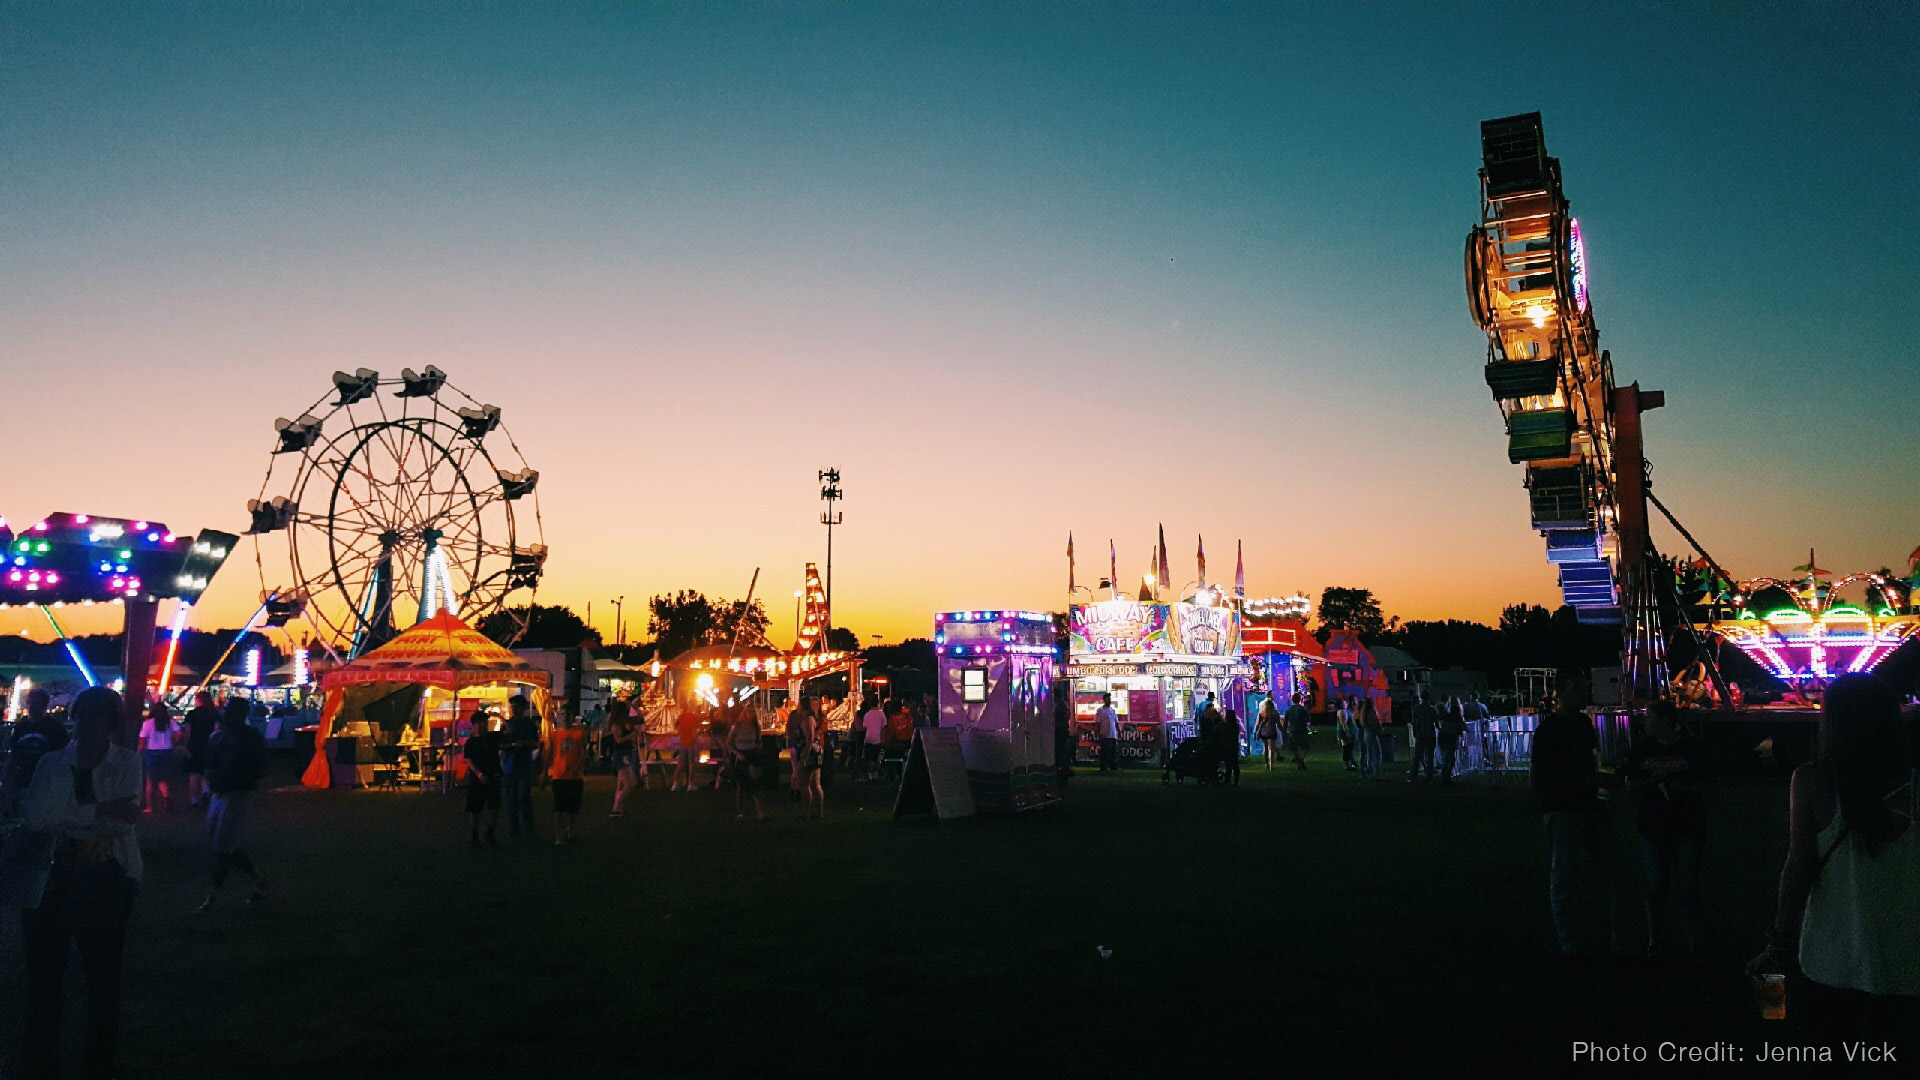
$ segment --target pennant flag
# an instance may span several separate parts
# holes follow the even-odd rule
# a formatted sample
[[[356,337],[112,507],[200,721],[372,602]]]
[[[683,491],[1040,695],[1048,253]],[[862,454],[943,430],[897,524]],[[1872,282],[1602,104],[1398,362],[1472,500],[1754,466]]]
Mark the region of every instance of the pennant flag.
[[[1200,536],[1197,551],[1197,557],[1199,585],[1204,587],[1206,583],[1206,561],[1204,551],[1204,539]]]
[[[1164,533],[1164,525],[1160,525],[1158,531],[1157,559],[1158,563],[1157,572],[1158,579],[1163,587],[1170,586],[1171,582],[1171,574],[1166,543]],[[1916,550],[1916,559],[1920,561],[1920,550]]]
[[[1909,556],[1909,562],[1920,567],[1920,547],[1917,547]]]
[[[1075,591],[1075,581],[1074,548],[1073,537],[1070,530],[1067,548],[1067,556],[1069,564],[1069,596]]]
[[[1246,593],[1243,554],[1241,541],[1236,540],[1236,565],[1234,591],[1234,595],[1238,598],[1244,599]]]
[[[1114,545],[1114,541],[1110,539],[1110,584],[1116,598],[1118,581],[1117,570],[1117,549]]]
[[[1149,565],[1143,577],[1142,591],[1139,599],[1143,601],[1151,601],[1156,599],[1156,594],[1165,587],[1158,577],[1154,550],[1150,545],[1149,556]]]

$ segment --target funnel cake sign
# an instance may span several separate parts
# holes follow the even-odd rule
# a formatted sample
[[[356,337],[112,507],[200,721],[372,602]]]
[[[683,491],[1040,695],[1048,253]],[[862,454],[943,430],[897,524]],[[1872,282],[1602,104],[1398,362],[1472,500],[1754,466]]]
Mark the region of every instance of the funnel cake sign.
[[[1233,610],[1223,607],[1206,607],[1184,603],[1172,606],[1171,635],[1174,652],[1203,656],[1232,656],[1241,653],[1239,616]]]

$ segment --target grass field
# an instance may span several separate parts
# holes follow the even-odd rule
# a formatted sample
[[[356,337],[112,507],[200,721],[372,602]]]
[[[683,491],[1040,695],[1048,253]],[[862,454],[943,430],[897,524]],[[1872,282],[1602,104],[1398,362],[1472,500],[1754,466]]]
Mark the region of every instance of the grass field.
[[[894,823],[881,786],[836,785],[825,822],[805,822],[779,792],[767,823],[733,820],[730,794],[647,792],[609,821],[610,779],[590,779],[580,844],[561,850],[542,840],[471,851],[457,796],[276,789],[261,798],[251,848],[280,888],[271,906],[248,910],[237,887],[224,911],[193,919],[204,868],[197,814],[162,815],[142,826],[148,867],[129,946],[123,1065],[129,1078],[682,1075],[1139,1075],[1168,1069],[1402,1067],[1512,1075],[1568,1061],[1570,1040],[1762,1039],[1738,966],[1759,944],[1784,846],[1784,785],[1742,780],[1712,792],[1705,897],[1720,940],[1703,969],[1562,973],[1552,956],[1540,821],[1524,785],[1361,783],[1323,762],[1307,773],[1248,771],[1239,789],[1163,786],[1157,773],[1075,777],[1065,807],[1012,820]],[[0,1014],[19,1015],[18,923],[0,930]],[[550,801],[539,791],[535,808],[544,835]],[[1624,844],[1631,814],[1615,811]]]

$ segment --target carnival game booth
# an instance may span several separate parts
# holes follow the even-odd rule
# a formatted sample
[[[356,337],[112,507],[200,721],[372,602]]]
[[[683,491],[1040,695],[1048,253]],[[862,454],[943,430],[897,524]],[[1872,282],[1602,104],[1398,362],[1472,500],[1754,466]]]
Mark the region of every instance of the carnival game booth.
[[[851,686],[858,686],[861,657],[858,652],[822,652],[792,653],[764,644],[748,645],[713,645],[696,647],[650,669],[656,678],[642,699],[649,751],[657,754],[679,749],[678,722],[687,710],[702,717],[703,732],[709,713],[725,704],[746,704],[754,709],[764,737],[779,737],[776,706],[797,701],[810,680],[845,673]],[[826,717],[830,731],[850,728],[856,703],[850,693],[829,710]]]
[[[1060,799],[1053,724],[1053,683],[1057,653],[1052,615],[1021,611],[959,611],[935,615],[939,728],[956,730],[974,805],[981,813],[1009,813],[1049,806]]]
[[[1120,764],[1158,768],[1172,748],[1195,733],[1195,715],[1211,692],[1221,710],[1242,708],[1255,669],[1242,650],[1240,613],[1223,603],[1161,603],[1116,599],[1073,606],[1070,610],[1070,648],[1067,673],[1073,684],[1073,709],[1080,761],[1095,760],[1094,722],[1104,694],[1111,694],[1120,720]],[[1203,600],[1218,595],[1203,591]],[[1242,712],[1243,726],[1252,720]]]
[[[1324,667],[1309,674],[1309,681],[1318,676],[1323,679],[1320,708],[1332,708],[1343,702],[1350,703],[1358,711],[1361,699],[1371,699],[1382,724],[1390,724],[1394,721],[1390,684],[1386,673],[1357,635],[1345,630],[1336,630],[1331,633],[1322,650],[1326,662]],[[1387,752],[1390,761],[1392,752],[1389,745]]]
[[[457,724],[478,708],[505,715],[509,697],[526,694],[538,716],[547,717],[550,676],[468,626],[454,615],[442,612],[409,628],[384,645],[320,676],[322,703],[313,757],[302,778],[308,787],[354,787],[369,784],[377,767],[396,761],[403,750],[444,758],[456,742]]]
[[[1296,694],[1303,696],[1310,711],[1317,713],[1325,709],[1324,690],[1327,679],[1325,654],[1317,640],[1306,631],[1305,618],[1312,602],[1303,596],[1249,601],[1242,608],[1242,650],[1252,668],[1241,703],[1248,753],[1259,754],[1264,750],[1257,733],[1257,713],[1267,693],[1271,692],[1277,708],[1283,715]]]

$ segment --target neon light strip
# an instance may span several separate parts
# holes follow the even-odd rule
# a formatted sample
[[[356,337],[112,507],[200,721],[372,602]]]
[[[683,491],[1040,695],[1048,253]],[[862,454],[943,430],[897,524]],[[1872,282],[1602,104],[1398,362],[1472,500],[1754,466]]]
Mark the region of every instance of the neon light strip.
[[[15,722],[24,709],[24,700],[32,685],[31,681],[26,675],[17,675],[14,680],[6,715],[7,720],[10,724]]]
[[[165,656],[157,693],[163,699],[169,688],[182,634],[191,606],[189,602],[181,599],[176,608],[176,612],[170,628],[170,639]]]
[[[76,643],[71,640],[46,605],[42,604],[39,608],[46,620],[58,636],[75,666],[84,677],[89,687],[96,687],[100,683],[86,663]]]
[[[250,617],[215,663],[209,668],[202,681],[195,689],[196,693],[204,689],[249,632],[250,633],[261,616],[267,609],[268,604],[278,596],[276,592],[268,595],[267,599]]]

